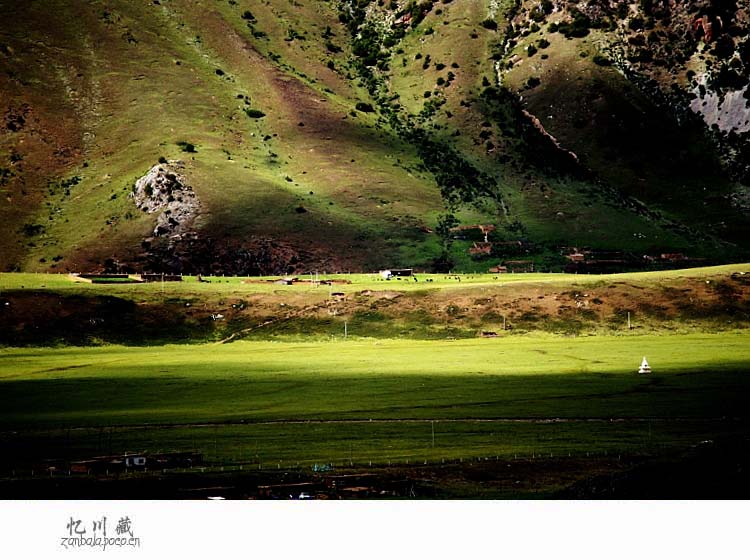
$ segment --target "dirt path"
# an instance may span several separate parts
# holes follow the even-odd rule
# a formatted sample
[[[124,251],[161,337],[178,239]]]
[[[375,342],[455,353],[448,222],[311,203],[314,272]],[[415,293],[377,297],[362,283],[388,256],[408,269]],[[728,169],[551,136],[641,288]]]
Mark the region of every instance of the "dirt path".
[[[346,312],[346,307],[340,301],[334,300],[327,300],[320,304],[312,305],[304,307],[294,312],[284,316],[267,320],[254,326],[242,329],[215,343],[216,345],[226,344],[247,334],[273,324],[279,324],[307,314],[327,308],[334,304],[342,306],[337,308],[338,312]]]

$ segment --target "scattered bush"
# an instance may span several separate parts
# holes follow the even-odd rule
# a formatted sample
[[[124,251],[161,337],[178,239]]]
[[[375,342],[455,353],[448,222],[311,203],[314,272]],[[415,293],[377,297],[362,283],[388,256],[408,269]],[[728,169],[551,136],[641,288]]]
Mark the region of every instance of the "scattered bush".
[[[39,235],[44,232],[45,229],[43,225],[37,224],[27,224],[29,223],[23,225],[22,229],[22,233],[27,237],[31,237]]]
[[[555,30],[563,34],[567,38],[579,38],[586,37],[589,33],[589,28],[593,25],[589,17],[577,10],[572,11],[573,19],[570,21],[562,22],[556,26]],[[552,26],[551,24],[548,31],[553,32]]]
[[[638,16],[635,16],[628,21],[628,25],[629,29],[634,31],[643,30],[644,26],[644,19]]]
[[[246,108],[245,111],[246,115],[251,118],[255,119],[262,118],[266,116],[265,113],[259,110],[250,108]]]
[[[535,22],[542,22],[546,19],[546,15],[541,5],[534,8],[530,11],[530,15],[531,19]]]
[[[288,30],[287,36],[284,40],[288,42],[290,42],[296,40],[305,40],[305,37],[299,33],[294,29],[290,27]]]
[[[430,0],[417,4],[416,2],[407,7],[407,11],[411,16],[411,26],[414,30],[423,21],[426,16],[433,8],[433,2]]]
[[[355,107],[356,109],[357,110],[361,112],[370,113],[374,112],[374,108],[371,104],[362,102],[358,102]]]

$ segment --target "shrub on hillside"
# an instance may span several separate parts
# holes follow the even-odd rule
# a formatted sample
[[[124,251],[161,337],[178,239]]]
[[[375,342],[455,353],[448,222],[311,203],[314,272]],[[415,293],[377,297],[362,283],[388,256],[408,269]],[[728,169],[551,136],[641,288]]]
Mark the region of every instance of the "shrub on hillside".
[[[342,48],[329,41],[325,43],[326,50],[332,53],[338,53],[342,52]]]
[[[541,81],[539,77],[538,77],[533,76],[528,78],[526,84],[529,89],[532,89],[540,85]]]
[[[542,22],[546,19],[546,15],[541,5],[534,8],[530,11],[530,15],[531,19],[535,22]]]
[[[195,145],[189,142],[183,141],[179,141],[181,142],[177,142],[177,146],[179,146],[183,152],[190,153],[196,153],[197,151]]]
[[[572,20],[559,23],[555,30],[561,33],[567,38],[580,38],[585,37],[589,34],[589,30],[592,25],[591,19],[589,17],[577,10],[572,11],[573,18]],[[552,33],[552,24],[549,29]]]
[[[642,30],[644,27],[644,19],[638,16],[635,16],[628,21],[628,25],[629,29],[635,31]]]
[[[356,110],[360,111],[361,112],[370,113],[374,112],[374,109],[372,105],[368,103],[362,102],[358,102],[355,106]]]

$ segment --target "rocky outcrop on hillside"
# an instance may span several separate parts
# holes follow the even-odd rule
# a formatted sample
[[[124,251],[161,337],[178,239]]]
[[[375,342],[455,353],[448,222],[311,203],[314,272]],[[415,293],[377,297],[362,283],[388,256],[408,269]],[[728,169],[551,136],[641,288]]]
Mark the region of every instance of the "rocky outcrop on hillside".
[[[191,226],[200,209],[200,202],[192,188],[178,171],[184,167],[180,162],[175,161],[156,165],[150,169],[148,173],[136,182],[131,196],[139,209],[150,214],[158,213],[157,221],[152,234],[156,237],[185,233]]]

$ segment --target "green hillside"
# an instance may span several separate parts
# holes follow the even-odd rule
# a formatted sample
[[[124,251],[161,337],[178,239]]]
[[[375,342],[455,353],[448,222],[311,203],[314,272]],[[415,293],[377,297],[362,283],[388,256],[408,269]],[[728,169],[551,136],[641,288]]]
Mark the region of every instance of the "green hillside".
[[[740,117],[711,129],[708,116],[691,111],[689,92],[700,85],[707,100],[740,94],[748,74],[747,10],[728,1],[719,4],[723,27],[710,39],[692,30],[692,19],[705,12],[698,1],[671,8],[643,1],[621,14],[612,2],[593,2],[584,14],[565,2],[454,1],[171,0],[1,1],[0,36],[0,271],[142,270],[210,274],[272,274],[313,270],[354,271],[403,266],[434,270],[484,271],[509,260],[531,260],[539,270],[559,270],[571,263],[562,256],[568,246],[616,253],[620,269],[649,267],[641,256],[677,253],[707,262],[739,261],[748,255],[747,128]],[[150,184],[137,190],[136,183],[158,164],[170,185],[160,200]],[[492,225],[487,253],[468,253],[483,236],[449,229],[474,224]],[[641,55],[642,40],[654,45],[657,61]],[[138,207],[144,202],[161,205],[151,214]],[[681,38],[668,49],[670,32]]]

